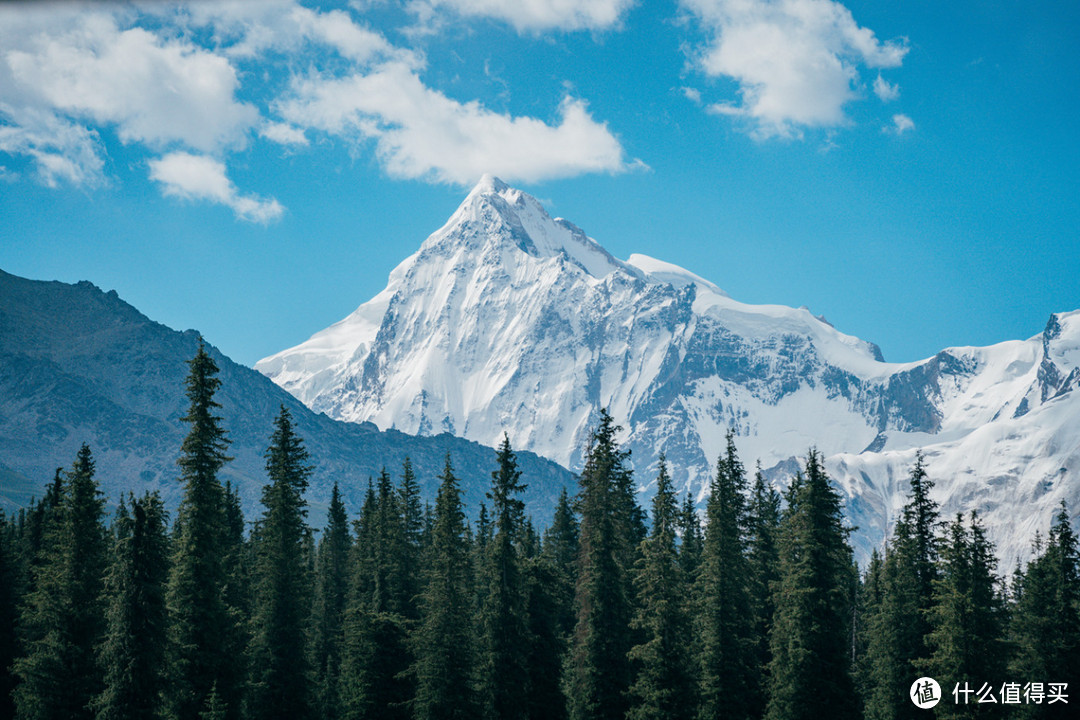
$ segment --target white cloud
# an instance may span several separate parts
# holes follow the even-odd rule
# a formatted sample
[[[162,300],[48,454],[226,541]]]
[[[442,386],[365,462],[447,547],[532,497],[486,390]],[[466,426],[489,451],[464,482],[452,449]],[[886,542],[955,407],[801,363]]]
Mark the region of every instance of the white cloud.
[[[859,64],[872,68],[899,67],[908,49],[903,41],[880,42],[871,30],[858,26],[848,9],[834,0],[681,0],[683,6],[697,17],[712,37],[696,58],[697,66],[710,77],[731,77],[739,83],[740,103],[728,102],[710,105],[710,111],[747,119],[757,137],[797,137],[804,127],[836,127],[847,123],[843,105],[855,98]]]
[[[416,64],[421,62],[414,52],[393,46],[384,36],[357,23],[348,12],[341,10],[319,12],[299,5],[293,0],[219,0],[215,2],[193,3],[187,9],[186,23],[193,27],[211,29],[226,55],[243,58],[256,57],[270,50],[294,55],[302,52],[307,42],[331,48],[344,58],[359,63],[391,59]]]
[[[463,17],[479,17],[492,18],[508,23],[519,32],[538,32],[546,30],[601,30],[617,27],[626,11],[634,4],[636,0],[412,0],[408,7],[425,23],[430,23],[440,10],[449,10]]]
[[[102,124],[116,124],[122,142],[142,142],[157,148],[178,141],[204,152],[242,143],[247,130],[258,121],[258,109],[236,99],[237,73],[227,59],[183,40],[164,40],[144,28],[119,29],[114,18],[97,12],[82,16],[75,26],[52,33],[46,28],[3,55],[12,82],[18,86],[21,95],[51,109]]]
[[[259,135],[279,144],[286,145],[308,146],[309,142],[303,130],[287,123],[272,122],[267,121],[259,131]]]
[[[105,180],[103,173],[104,162],[97,133],[81,125],[61,118],[49,111],[30,108],[16,108],[0,102],[0,116],[8,119],[12,124],[0,124],[0,151],[15,156],[27,156],[34,161],[38,180],[50,187],[57,187],[62,181],[77,186],[95,186],[103,184]]]
[[[907,132],[915,129],[915,123],[909,116],[902,114],[895,114],[892,119],[894,123],[890,126],[886,126],[885,130],[899,136]]]
[[[248,129],[258,121],[258,109],[235,98],[239,77],[227,59],[184,40],[167,39],[140,27],[122,28],[133,19],[129,11],[103,12],[91,6],[49,6],[44,8],[3,8],[0,18],[0,151],[33,159],[40,179],[52,187],[63,181],[78,185],[95,185],[103,183],[104,147],[92,126],[114,126],[122,142],[144,144],[158,151],[177,144],[208,152],[243,145]]]
[[[878,98],[884,102],[889,102],[898,99],[900,94],[898,84],[890,83],[883,78],[879,73],[873,84],[873,89]]]
[[[475,102],[461,103],[425,86],[409,65],[388,62],[371,73],[338,78],[314,77],[296,81],[291,98],[276,105],[282,117],[294,124],[318,129],[333,135],[374,140],[377,155],[390,176],[469,184],[488,171],[510,181],[530,182],[591,172],[618,172],[629,169],[621,145],[604,124],[593,121],[583,101],[567,97],[559,107],[559,123],[553,126],[533,117],[517,117],[496,113]]]
[[[232,209],[239,219],[265,224],[278,219],[285,211],[275,198],[265,199],[250,195],[241,195],[235,186],[227,177],[223,163],[210,157],[183,152],[174,152],[149,162],[151,179],[162,184],[165,195],[193,201],[203,200],[224,205]]]

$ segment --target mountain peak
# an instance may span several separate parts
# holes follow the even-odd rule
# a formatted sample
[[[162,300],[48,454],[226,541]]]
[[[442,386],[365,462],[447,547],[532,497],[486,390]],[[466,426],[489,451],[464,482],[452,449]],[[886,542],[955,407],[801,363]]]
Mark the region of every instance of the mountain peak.
[[[469,195],[499,194],[505,192],[511,188],[499,178],[489,173],[484,173]]]
[[[561,257],[596,278],[603,278],[613,271],[621,269],[637,276],[638,272],[617,259],[575,225],[560,218],[553,218],[538,200],[527,193],[508,185],[494,175],[485,174],[444,226],[425,241],[423,248],[454,246],[482,247],[494,244],[511,244],[528,255],[542,259]]]

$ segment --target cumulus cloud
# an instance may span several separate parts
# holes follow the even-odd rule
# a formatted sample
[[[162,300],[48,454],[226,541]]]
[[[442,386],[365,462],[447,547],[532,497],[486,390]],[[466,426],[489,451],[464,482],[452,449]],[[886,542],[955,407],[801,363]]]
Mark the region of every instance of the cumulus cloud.
[[[712,38],[694,57],[698,68],[711,77],[730,77],[739,83],[740,102],[717,103],[708,107],[712,112],[747,119],[757,137],[798,137],[804,127],[839,127],[847,122],[843,106],[857,96],[858,67],[880,68],[899,67],[908,49],[903,41],[880,42],[872,31],[857,24],[848,8],[833,0],[680,0],[684,8],[697,18]]]
[[[50,13],[37,9],[6,9],[0,16],[0,108],[0,150],[34,159],[40,179],[53,187],[61,180],[78,185],[101,184],[104,149],[92,125],[114,127],[122,143],[142,143],[158,150],[177,143],[205,152],[242,146],[248,129],[259,119],[258,109],[234,96],[239,85],[236,69],[224,58],[184,40],[163,38],[141,27],[124,28],[118,23],[126,16],[81,8],[49,7]]]
[[[549,120],[491,112],[480,100],[454,100],[420,79],[426,63],[422,52],[394,45],[347,10],[317,11],[290,0],[229,0],[212,3],[146,3],[0,8],[0,152],[30,158],[42,183],[90,186],[105,183],[106,142],[113,134],[124,144],[138,145],[152,155],[152,176],[167,194],[225,204],[245,219],[266,222],[282,214],[277,202],[244,195],[227,180],[221,158],[245,150],[252,135],[288,147],[307,147],[312,129],[368,143],[389,176],[468,184],[485,171],[524,181],[630,169],[621,144],[604,123],[593,119],[584,101],[568,96]],[[498,17],[521,30],[613,27],[633,0],[517,0],[431,0],[428,4],[469,17]],[[279,69],[291,75],[281,90]]]
[[[439,11],[447,10],[463,17],[478,17],[491,18],[507,23],[520,33],[550,30],[602,30],[618,26],[625,12],[634,4],[636,0],[412,0],[408,7],[424,22],[430,23]]]
[[[162,184],[165,195],[193,201],[206,201],[223,205],[232,209],[239,219],[266,224],[280,218],[285,209],[274,199],[265,199],[251,195],[241,195],[233,183],[227,177],[224,163],[210,157],[177,151],[150,161],[150,178]]]
[[[559,123],[551,125],[532,117],[515,117],[490,111],[476,101],[462,103],[426,86],[411,68],[401,63],[388,63],[369,73],[339,78],[310,77],[295,82],[292,97],[276,105],[281,116],[295,125],[314,128],[333,135],[374,140],[377,155],[390,175],[402,178],[420,178],[467,185],[487,171],[509,180],[531,182],[592,172],[618,172],[629,169],[621,145],[605,124],[594,121],[582,100],[567,97],[559,108]]]

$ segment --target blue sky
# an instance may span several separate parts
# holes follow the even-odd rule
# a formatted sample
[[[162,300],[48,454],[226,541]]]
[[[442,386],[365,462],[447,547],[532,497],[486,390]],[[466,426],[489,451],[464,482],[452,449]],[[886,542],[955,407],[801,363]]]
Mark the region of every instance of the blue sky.
[[[638,252],[683,265],[747,302],[807,305],[846,332],[880,344],[888,360],[912,361],[952,345],[980,345],[1035,335],[1052,312],[1080,308],[1080,53],[1080,8],[1073,3],[784,0],[366,0],[333,4],[240,1],[235,3],[5,3],[0,6],[0,270],[38,279],[91,280],[175,329],[198,328],[227,354],[246,364],[298,342],[344,316],[384,287],[388,272],[441,225],[484,171],[540,197],[554,215],[569,218],[620,258]]]

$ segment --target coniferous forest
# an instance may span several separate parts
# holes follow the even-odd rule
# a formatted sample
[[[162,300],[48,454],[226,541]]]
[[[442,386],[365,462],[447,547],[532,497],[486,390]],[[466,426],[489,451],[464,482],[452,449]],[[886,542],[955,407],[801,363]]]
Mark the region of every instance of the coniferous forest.
[[[84,445],[69,470],[57,472],[35,505],[0,521],[0,715],[28,720],[192,720],[390,718],[493,720],[903,718],[925,713],[911,700],[912,683],[926,675],[941,683],[935,717],[1067,717],[1080,679],[1080,556],[1065,506],[1045,533],[1033,538],[1032,560],[1006,578],[996,575],[996,556],[977,515],[942,518],[931,496],[930,470],[920,459],[910,471],[910,493],[886,547],[860,572],[854,561],[838,495],[814,450],[782,496],[758,472],[748,473],[729,434],[701,515],[689,497],[677,497],[662,460],[648,511],[637,504],[634,479],[611,416],[602,413],[574,497],[562,493],[549,528],[534,527],[519,496],[526,483],[507,437],[499,449],[486,502],[470,524],[451,457],[447,457],[437,497],[423,498],[409,462],[371,479],[358,517],[349,518],[336,486],[326,519],[308,517],[305,494],[312,462],[284,407],[269,434],[261,515],[244,519],[237,492],[217,477],[229,459],[228,433],[216,413],[217,367],[202,348],[189,364],[187,427],[178,469],[185,496],[172,518],[155,493],[122,497],[108,518],[90,449]]]

